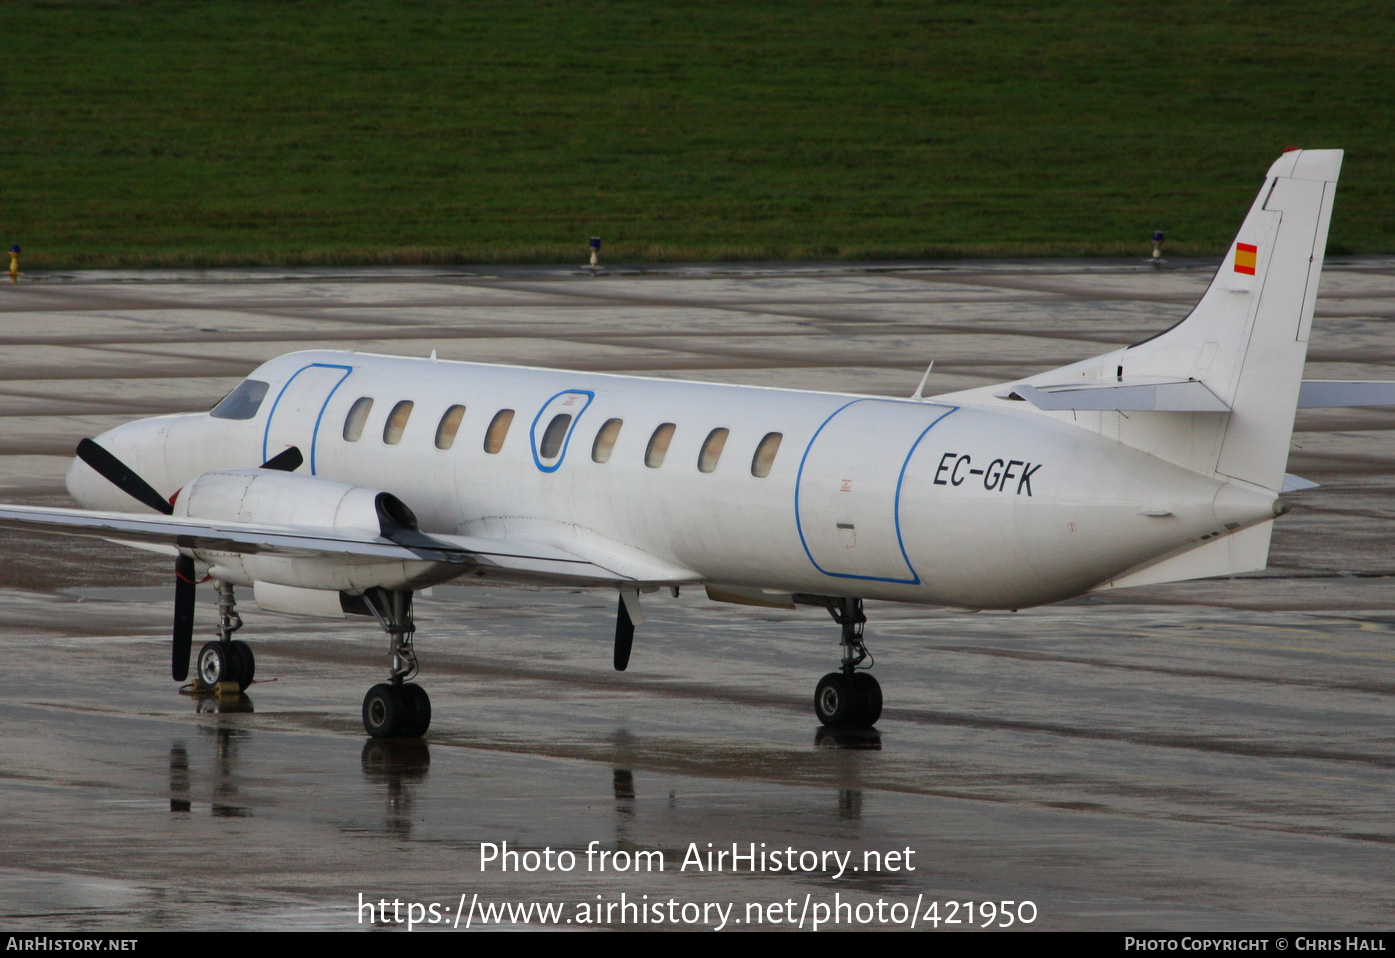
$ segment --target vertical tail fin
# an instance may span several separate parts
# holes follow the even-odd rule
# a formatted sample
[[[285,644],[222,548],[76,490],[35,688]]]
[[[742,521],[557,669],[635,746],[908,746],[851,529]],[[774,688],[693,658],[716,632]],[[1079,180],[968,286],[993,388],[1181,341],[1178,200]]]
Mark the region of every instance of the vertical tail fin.
[[[1270,167],[1266,180],[1211,285],[1190,315],[1175,327],[1118,353],[1119,378],[1168,376],[1198,379],[1230,408],[1211,463],[1193,462],[1191,467],[1277,491],[1282,484],[1342,153],[1337,150],[1290,150]]]

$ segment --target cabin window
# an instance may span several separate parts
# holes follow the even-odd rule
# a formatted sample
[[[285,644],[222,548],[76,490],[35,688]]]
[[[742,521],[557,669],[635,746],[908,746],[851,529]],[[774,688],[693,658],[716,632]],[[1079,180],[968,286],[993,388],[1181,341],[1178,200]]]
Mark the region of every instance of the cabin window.
[[[554,416],[545,431],[539,446],[539,457],[543,459],[552,459],[557,457],[561,451],[563,442],[566,437],[568,429],[572,420],[572,415],[564,413]]]
[[[772,467],[782,439],[782,433],[772,432],[765,435],[756,449],[751,466],[751,473],[754,477],[761,478],[768,476]]]
[[[622,425],[623,419],[613,418],[606,421],[596,435],[591,455],[592,460],[597,463],[604,463],[609,460]]]
[[[664,423],[656,428],[649,441],[645,455],[645,465],[651,468],[659,468],[664,460],[676,427],[674,423]]]
[[[704,442],[699,455],[698,464],[699,471],[703,473],[712,473],[716,468],[729,433],[729,429],[722,427],[711,430]]]
[[[448,408],[439,422],[435,437],[435,447],[442,450],[450,449],[453,444],[466,410],[466,406],[457,404]]]
[[[256,415],[269,387],[267,382],[248,379],[242,382],[213,407],[209,414],[215,418],[237,420],[249,420]]]
[[[364,426],[373,404],[373,399],[369,397],[361,397],[353,403],[347,415],[343,429],[343,437],[346,441],[353,442],[358,441],[362,434]]]
[[[415,404],[411,401],[400,401],[395,405],[387,418],[383,432],[383,440],[385,444],[394,445],[400,443],[404,430]]]
[[[487,430],[484,442],[485,453],[496,454],[502,450],[509,429],[515,414],[514,409],[501,409],[493,418]]]

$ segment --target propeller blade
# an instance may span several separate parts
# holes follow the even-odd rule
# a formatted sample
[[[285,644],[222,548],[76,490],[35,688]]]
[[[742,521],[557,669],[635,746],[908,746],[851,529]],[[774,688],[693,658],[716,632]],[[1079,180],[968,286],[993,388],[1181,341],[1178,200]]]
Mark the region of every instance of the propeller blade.
[[[183,681],[188,677],[195,612],[195,565],[193,559],[180,555],[176,561],[175,572],[176,576],[172,652],[172,676],[175,681]]]
[[[635,629],[624,600],[621,598],[618,609],[615,638],[614,657],[614,668],[618,671],[626,670],[630,657]]]
[[[106,449],[89,439],[83,438],[78,445],[75,454],[89,466],[117,487],[138,501],[166,515],[172,514],[173,506],[142,478]]]
[[[271,458],[259,467],[263,469],[292,472],[299,468],[304,462],[303,456],[297,447],[291,446]]]

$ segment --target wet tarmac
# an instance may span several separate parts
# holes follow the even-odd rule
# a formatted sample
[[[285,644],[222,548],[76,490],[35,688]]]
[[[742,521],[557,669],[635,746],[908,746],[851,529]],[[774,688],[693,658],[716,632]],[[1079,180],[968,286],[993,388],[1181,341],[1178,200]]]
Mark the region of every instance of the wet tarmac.
[[[100,543],[2,534],[0,617],[7,649],[0,699],[0,917],[9,927],[45,931],[383,928],[383,909],[420,927],[778,927],[963,929],[982,924],[1048,929],[1271,930],[1390,928],[1395,910],[1395,506],[1395,412],[1360,410],[1302,413],[1288,469],[1318,482],[1277,525],[1270,570],[1261,575],[1102,594],[1042,609],[972,615],[870,602],[868,635],[888,704],[877,733],[837,736],[819,730],[810,705],[814,681],[837,662],[837,628],[820,612],[752,609],[709,602],[698,590],[648,597],[629,672],[611,670],[612,594],[446,585],[419,602],[417,643],[435,716],[425,743],[368,742],[357,714],[364,690],[383,676],[386,640],[372,623],[276,617],[243,603],[259,681],[237,701],[181,694],[168,677],[168,561]],[[803,388],[909,395],[933,358],[928,394],[1012,378],[1141,339],[1183,317],[1210,277],[1199,264],[1041,263],[850,267],[681,268],[591,275],[568,269],[169,273],[39,276],[0,291],[0,493],[6,501],[66,504],[61,479],[76,439],[140,416],[208,407],[261,360],[294,349],[324,346]],[[1328,265],[1311,340],[1309,378],[1395,378],[1395,261],[1364,260]],[[214,605],[203,587],[199,628],[211,632]]]

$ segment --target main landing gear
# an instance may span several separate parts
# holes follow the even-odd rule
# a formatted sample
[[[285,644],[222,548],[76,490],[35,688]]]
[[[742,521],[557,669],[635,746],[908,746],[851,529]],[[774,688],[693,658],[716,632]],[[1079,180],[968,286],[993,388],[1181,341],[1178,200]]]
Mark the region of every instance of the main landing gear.
[[[431,717],[431,704],[426,691],[419,685],[406,683],[419,671],[412,643],[415,627],[412,617],[412,592],[408,590],[389,590],[372,587],[361,596],[369,613],[373,615],[390,638],[391,667],[389,681],[374,685],[365,696],[362,713],[365,730],[374,738],[420,738],[429,728]]]
[[[196,664],[196,673],[199,681],[206,689],[217,690],[222,683],[235,683],[239,692],[243,691],[252,684],[255,672],[255,660],[250,645],[240,640],[234,640],[230,637],[244,625],[236,610],[233,586],[220,580],[217,584],[219,613],[218,640],[204,645],[200,650]]]
[[[795,601],[823,606],[842,628],[842,662],[840,671],[827,674],[817,684],[814,699],[814,709],[820,723],[831,728],[870,728],[879,720],[882,709],[882,692],[878,681],[866,671],[857,669],[859,665],[870,657],[862,638],[865,619],[861,598],[817,596],[797,596]]]
[[[374,616],[390,638],[391,669],[388,681],[371,687],[364,700],[362,712],[365,729],[374,738],[419,738],[425,734],[431,722],[431,703],[426,691],[418,685],[406,683],[419,671],[413,645],[412,591],[374,588],[366,591],[349,611]],[[237,611],[233,586],[220,580],[217,584],[219,613],[218,640],[206,644],[200,649],[196,662],[197,678],[205,689],[217,691],[223,683],[234,683],[240,692],[252,684],[255,671],[255,659],[248,643],[230,637],[244,625]]]

